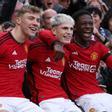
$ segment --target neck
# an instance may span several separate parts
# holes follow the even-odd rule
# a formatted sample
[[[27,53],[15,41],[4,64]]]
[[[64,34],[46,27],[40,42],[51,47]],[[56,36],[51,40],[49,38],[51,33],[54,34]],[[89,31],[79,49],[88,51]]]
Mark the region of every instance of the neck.
[[[74,38],[74,42],[78,44],[80,46],[84,48],[85,48],[89,47],[90,43],[90,41],[86,41],[79,37],[75,37],[77,38]]]
[[[20,29],[21,28],[15,27],[11,32],[12,35],[15,40],[19,43],[24,43],[26,39],[24,35]]]

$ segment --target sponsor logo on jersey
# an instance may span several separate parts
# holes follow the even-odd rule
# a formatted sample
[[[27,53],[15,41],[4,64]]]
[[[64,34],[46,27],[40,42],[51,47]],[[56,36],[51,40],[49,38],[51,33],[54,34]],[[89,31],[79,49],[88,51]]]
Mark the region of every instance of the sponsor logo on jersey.
[[[62,73],[61,71],[55,70],[50,67],[46,67],[46,70],[40,70],[40,74],[46,76],[58,79],[60,80]]]
[[[17,53],[15,49],[12,53],[12,55],[17,55]]]
[[[94,73],[96,72],[96,65],[91,65],[83,63],[81,63],[79,62],[74,60],[71,64],[69,61],[69,64],[70,68],[74,68],[75,70],[87,72]]]
[[[94,53],[91,53],[90,57],[92,60],[93,61],[97,60],[98,58],[98,53],[96,52],[92,52]]]
[[[18,69],[25,68],[26,67],[26,63],[27,59],[22,59],[24,60],[15,60],[15,64],[9,64],[9,69]]]

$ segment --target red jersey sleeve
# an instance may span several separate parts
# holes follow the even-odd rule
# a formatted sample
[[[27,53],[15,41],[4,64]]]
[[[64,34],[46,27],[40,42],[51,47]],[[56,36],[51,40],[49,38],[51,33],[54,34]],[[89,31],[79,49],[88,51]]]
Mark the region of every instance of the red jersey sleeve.
[[[107,66],[112,69],[112,55],[111,55],[107,57],[106,62]]]
[[[52,46],[55,41],[58,41],[54,34],[53,35],[52,31],[48,30],[41,30],[39,33],[39,38],[44,42],[50,46]]]

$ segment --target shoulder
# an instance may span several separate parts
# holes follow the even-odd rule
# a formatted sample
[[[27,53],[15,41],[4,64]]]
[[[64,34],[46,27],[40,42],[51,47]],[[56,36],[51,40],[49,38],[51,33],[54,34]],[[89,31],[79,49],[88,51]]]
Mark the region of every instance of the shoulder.
[[[8,32],[0,32],[0,45],[1,45],[7,41],[7,40],[11,39],[11,34]]]
[[[46,44],[37,37],[34,41],[30,43],[29,50],[32,50],[37,48],[41,48],[46,46]]]
[[[39,31],[39,36],[44,36],[46,33],[48,35],[53,34],[51,30],[48,30],[44,29]]]
[[[43,29],[44,30],[39,31],[39,38],[42,40],[46,38],[46,39],[50,39],[57,40],[57,39],[51,30],[47,30]]]

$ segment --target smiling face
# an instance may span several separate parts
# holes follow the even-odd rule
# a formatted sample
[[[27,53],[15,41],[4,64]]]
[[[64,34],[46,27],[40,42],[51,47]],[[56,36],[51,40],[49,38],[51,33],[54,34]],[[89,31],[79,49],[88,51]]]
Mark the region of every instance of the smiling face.
[[[55,34],[59,41],[65,44],[69,44],[71,41],[73,34],[73,26],[74,28],[73,24],[69,23],[65,23],[61,24],[57,26],[56,25],[53,29],[53,33]]]
[[[90,15],[92,15],[93,19],[94,26],[98,29],[100,28],[101,21],[102,21],[99,15],[94,12]]]
[[[47,9],[51,8],[51,10],[54,6],[55,2],[55,0],[43,0],[43,2],[46,8]]]
[[[18,17],[18,23],[21,29],[23,35],[27,37],[34,36],[35,36],[40,26],[40,14],[36,13],[28,13],[30,12],[26,13],[22,16]]]
[[[91,36],[93,33],[93,20],[91,16],[86,14],[82,15],[81,15],[77,21],[75,27],[77,34],[81,37],[79,38],[86,42],[91,40]]]

